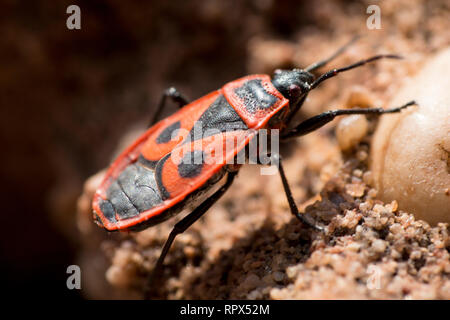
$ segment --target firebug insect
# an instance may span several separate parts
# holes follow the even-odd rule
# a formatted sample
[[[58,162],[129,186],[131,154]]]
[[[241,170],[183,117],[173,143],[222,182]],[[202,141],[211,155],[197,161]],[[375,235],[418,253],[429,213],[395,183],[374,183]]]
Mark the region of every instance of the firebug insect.
[[[109,168],[103,181],[93,197],[93,209],[95,222],[109,231],[126,230],[138,231],[162,222],[186,208],[199,196],[210,190],[221,181],[226,181],[190,213],[175,225],[163,248],[152,275],[158,274],[171,245],[177,235],[183,232],[203,215],[229,188],[241,166],[230,162],[263,129],[280,129],[280,140],[298,137],[316,130],[340,115],[397,113],[416,102],[412,101],[400,107],[386,110],[379,108],[351,109],[328,111],[308,119],[295,126],[290,126],[292,120],[303,104],[309,92],[326,80],[340,73],[383,58],[400,59],[397,55],[377,55],[339,69],[333,69],[316,77],[311,72],[325,65],[345,50],[355,38],[326,59],[313,64],[304,69],[276,70],[273,75],[251,75],[229,82],[221,88],[190,103],[174,88],[167,89],[164,93],[148,130],[143,134],[116,159]],[[271,158],[277,165],[291,213],[307,226],[320,229],[314,222],[308,220],[299,212],[292,195],[279,154],[272,154]],[[180,110],[157,123],[168,97],[180,105]],[[223,156],[215,161],[207,161],[213,154],[205,147],[209,144],[216,150],[224,150]],[[194,136],[193,129],[197,125],[205,132],[213,128],[214,134],[203,134],[200,139]],[[224,148],[230,139],[240,141],[230,150]],[[172,156],[181,152],[181,162],[174,161]]]

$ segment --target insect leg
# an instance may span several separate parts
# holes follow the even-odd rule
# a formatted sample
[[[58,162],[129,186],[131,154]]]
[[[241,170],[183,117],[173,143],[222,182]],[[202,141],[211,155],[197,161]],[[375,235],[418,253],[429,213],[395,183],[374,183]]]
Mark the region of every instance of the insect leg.
[[[157,261],[156,265],[145,289],[145,297],[149,298],[152,288],[158,280],[162,270],[164,260],[174,240],[177,235],[182,233],[206,213],[208,209],[210,209],[214,203],[218,201],[231,185],[237,173],[233,172],[227,174],[227,179],[224,185],[207,199],[203,202],[193,211],[176,224],[175,225],[168,238]]]
[[[322,230],[324,229],[314,223],[315,222],[310,221],[302,214],[300,214],[297,205],[296,205],[285,174],[281,161],[281,156],[277,154],[272,155],[272,160],[275,161],[278,166],[278,170],[282,181],[283,186],[289,205],[292,214],[297,218],[304,224],[308,226],[317,230]]]
[[[161,114],[163,109],[164,109],[167,97],[169,97],[175,102],[179,104],[179,109],[190,102],[176,89],[177,88],[171,87],[164,91],[160,101],[158,105],[157,111],[154,114],[149,126],[151,126],[157,122],[160,117]]]
[[[350,41],[341,47],[332,55],[326,59],[314,63],[305,68],[306,71],[310,72],[320,68],[328,63],[340,55],[349,47],[359,39],[361,37],[358,35],[354,37],[350,40]]]
[[[411,101],[399,107],[390,109],[374,108],[348,109],[328,111],[308,119],[302,122],[296,127],[292,129],[292,130],[281,136],[282,139],[286,139],[298,137],[309,133],[323,126],[334,119],[337,116],[343,115],[358,114],[372,114],[379,115],[387,113],[395,113],[399,112],[403,109],[408,107],[412,105],[416,105],[416,101]]]

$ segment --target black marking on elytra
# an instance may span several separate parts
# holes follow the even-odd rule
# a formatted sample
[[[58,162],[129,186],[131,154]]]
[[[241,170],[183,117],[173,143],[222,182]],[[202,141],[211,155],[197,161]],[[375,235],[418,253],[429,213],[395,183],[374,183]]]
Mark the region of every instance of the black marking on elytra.
[[[206,183],[194,190],[190,193],[184,199],[170,207],[165,210],[160,214],[155,215],[146,220],[127,229],[133,231],[140,231],[152,226],[156,225],[174,216],[182,211],[187,208],[192,209],[192,204],[208,194],[208,191],[227,173],[226,169],[222,168],[219,172],[213,175]]]
[[[133,204],[124,192],[122,188],[119,184],[117,180],[110,185],[107,191],[107,198],[111,203],[115,210],[118,216],[123,219],[130,218],[138,215],[139,213]]]
[[[277,99],[276,97],[266,91],[263,86],[261,79],[254,79],[246,82],[240,87],[236,88],[235,92],[237,96],[244,100],[244,104],[248,112],[253,113],[257,112],[257,110],[266,109],[270,108],[276,103]]]
[[[154,176],[154,171],[148,169],[137,163],[128,166],[109,187],[106,192],[107,200],[100,201],[100,207],[106,218],[112,222],[116,222],[116,214],[122,219],[126,219],[137,216],[141,213],[154,207],[162,202],[156,183]]]
[[[169,142],[172,138],[172,133],[176,130],[180,129],[181,123],[180,121],[177,121],[165,128],[159,135],[156,139],[157,144],[164,144]]]
[[[166,200],[170,198],[170,194],[166,189],[163,184],[162,179],[162,173],[164,166],[165,163],[171,155],[171,153],[169,153],[160,160],[157,165],[155,169],[155,178],[162,200]]]
[[[189,137],[183,142],[185,143],[204,138],[222,132],[237,130],[247,130],[248,128],[244,121],[240,117],[223,95],[219,95],[217,99],[210,105],[196,122],[190,132]]]
[[[142,154],[140,154],[137,161],[140,164],[150,169],[154,169],[156,166],[158,162],[158,160],[154,161],[155,160],[149,160],[145,158]]]
[[[115,210],[110,201],[108,200],[100,199],[99,201],[99,205],[100,209],[105,217],[105,218],[114,223],[117,222],[115,215]]]
[[[198,176],[201,172],[204,165],[204,160],[205,154],[200,150],[195,150],[192,152],[186,153],[183,157],[178,167],[178,172],[181,177],[186,178],[192,178]]]
[[[155,180],[154,171],[137,164],[134,164],[127,167],[121,174],[118,179],[118,182],[125,194],[136,209],[140,212],[148,210],[162,202]]]

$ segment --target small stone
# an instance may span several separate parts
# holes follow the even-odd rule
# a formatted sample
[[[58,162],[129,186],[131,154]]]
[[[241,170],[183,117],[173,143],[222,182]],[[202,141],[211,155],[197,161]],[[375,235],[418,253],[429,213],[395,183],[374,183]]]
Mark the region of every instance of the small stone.
[[[113,260],[113,264],[119,266],[125,266],[129,263],[132,258],[132,251],[128,249],[124,248],[120,248],[115,251],[115,252]]]
[[[363,178],[363,182],[369,185],[371,185],[373,182],[373,175],[371,171],[366,171],[365,173],[364,171]]]
[[[345,187],[346,193],[353,197],[362,197],[364,194],[365,187],[363,184],[353,183],[351,184],[347,184]]]
[[[356,242],[351,242],[346,248],[351,251],[356,252],[358,252],[361,247],[361,245]]]
[[[384,206],[380,204],[375,204],[373,208],[373,211],[378,214],[380,214],[384,212]]]
[[[339,123],[336,129],[336,136],[341,150],[347,150],[352,148],[356,146],[366,135],[368,131],[368,123],[366,117],[362,115],[352,115],[342,119]]]
[[[246,290],[250,290],[255,288],[259,286],[261,281],[259,277],[256,274],[250,273],[244,280],[242,284],[240,285]]]
[[[389,229],[391,233],[396,234],[397,234],[401,233],[403,229],[401,225],[398,223],[393,223],[395,224],[391,225]]]
[[[363,150],[357,152],[356,157],[359,161],[365,161],[368,157],[368,152]]]
[[[196,251],[194,247],[190,246],[185,246],[187,247],[184,247],[183,251],[186,256],[191,259],[195,257]]]
[[[271,286],[269,285],[273,285],[274,281],[272,275],[270,274],[268,274],[262,278],[262,280],[264,283],[265,284]]]
[[[414,250],[416,251],[411,252],[410,257],[411,259],[416,260],[420,259],[421,255],[422,255],[420,251],[418,250]]]
[[[130,281],[130,277],[127,274],[124,269],[118,266],[114,265],[111,265],[106,272],[106,278],[109,283],[115,286],[124,288],[128,286]]]
[[[368,202],[364,202],[359,205],[359,209],[364,212],[365,212],[371,209],[372,207],[370,203]]]
[[[286,274],[288,277],[288,278],[292,279],[298,274],[299,270],[300,269],[296,266],[291,266],[286,269]]]
[[[274,271],[276,272],[273,272],[272,276],[274,280],[274,281],[278,282],[282,282],[284,280],[285,276],[285,274],[279,271]]]
[[[376,198],[377,194],[377,191],[373,188],[369,190],[367,194],[369,198],[373,198],[372,199]]]
[[[375,252],[379,253],[383,253],[385,251],[386,247],[386,241],[380,240],[382,239],[376,239],[372,244],[372,248],[373,248]]]
[[[247,295],[247,299],[251,300],[255,300],[262,299],[262,292],[256,289],[252,291]]]
[[[397,201],[393,200],[391,203],[386,205],[385,207],[391,212],[396,212],[398,209],[398,205]]]

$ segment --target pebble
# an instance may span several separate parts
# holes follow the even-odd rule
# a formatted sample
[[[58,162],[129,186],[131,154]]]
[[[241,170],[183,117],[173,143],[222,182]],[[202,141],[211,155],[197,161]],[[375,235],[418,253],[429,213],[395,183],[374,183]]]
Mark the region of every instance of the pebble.
[[[372,244],[372,248],[373,248],[375,252],[379,253],[383,253],[385,251],[386,247],[386,242],[380,239],[376,239]]]
[[[366,135],[368,131],[368,121],[364,115],[352,115],[342,118],[342,119],[337,126],[336,131],[336,136],[341,150],[348,150],[356,146]]]
[[[285,274],[281,272],[277,271],[273,272],[272,276],[274,280],[274,281],[278,282],[282,282],[284,280],[285,276]]]

